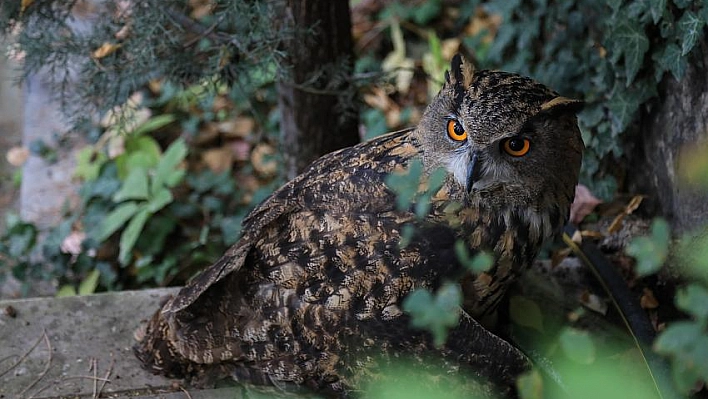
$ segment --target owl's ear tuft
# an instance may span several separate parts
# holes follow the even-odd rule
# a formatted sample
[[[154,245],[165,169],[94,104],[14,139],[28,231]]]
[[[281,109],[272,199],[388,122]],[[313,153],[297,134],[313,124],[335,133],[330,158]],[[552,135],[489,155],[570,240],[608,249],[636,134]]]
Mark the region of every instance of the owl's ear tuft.
[[[471,85],[474,73],[474,66],[459,53],[456,53],[451,60],[451,74],[446,71],[445,77],[446,83],[453,86],[461,85],[462,88],[466,90]]]
[[[540,110],[541,113],[552,113],[556,114],[560,112],[563,113],[576,113],[580,111],[583,107],[585,103],[581,100],[570,99],[566,97],[558,96],[542,104]]]

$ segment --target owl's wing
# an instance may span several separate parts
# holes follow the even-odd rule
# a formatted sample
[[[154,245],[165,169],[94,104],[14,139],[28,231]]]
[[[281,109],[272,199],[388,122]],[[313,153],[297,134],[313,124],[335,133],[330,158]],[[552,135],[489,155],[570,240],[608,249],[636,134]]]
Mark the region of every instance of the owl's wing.
[[[416,148],[408,142],[410,129],[387,134],[365,143],[328,154],[314,162],[308,169],[272,194],[243,220],[243,236],[221,258],[196,277],[162,308],[163,315],[175,314],[191,305],[210,287],[232,273],[237,273],[242,267],[253,245],[263,237],[265,230],[280,228],[278,221],[295,215],[300,210],[336,206],[349,208],[353,212],[371,212],[373,208],[380,211],[396,207],[387,189],[381,185],[367,185],[367,171],[376,175],[376,180],[380,182],[381,176],[403,167],[410,157],[417,153]],[[326,190],[350,190],[351,200],[334,204],[328,202]],[[356,179],[351,178],[353,174],[358,174]]]

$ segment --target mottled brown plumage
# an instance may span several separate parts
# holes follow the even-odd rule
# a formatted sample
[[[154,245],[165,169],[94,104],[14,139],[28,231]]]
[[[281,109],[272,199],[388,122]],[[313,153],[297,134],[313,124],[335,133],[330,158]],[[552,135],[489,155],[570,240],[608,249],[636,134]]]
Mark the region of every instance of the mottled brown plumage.
[[[525,77],[501,72],[473,71],[468,63],[456,55],[444,85],[415,129],[392,133],[324,156],[312,164],[305,172],[275,192],[244,220],[242,238],[219,260],[192,281],[154,315],[136,347],[137,355],[152,371],[179,377],[225,376],[261,384],[289,382],[342,393],[358,383],[357,372],[372,354],[438,354],[453,362],[469,366],[483,376],[511,376],[524,359],[515,349],[486,331],[474,320],[494,310],[510,281],[532,262],[544,240],[560,230],[566,220],[576,185],[583,146],[574,115],[576,103]],[[400,303],[415,288],[437,289],[445,280],[459,281],[464,291],[463,317],[443,348],[434,348],[429,333],[411,328]],[[420,221],[413,212],[397,210],[395,194],[385,183],[387,175],[404,171],[413,160],[420,160],[428,173],[440,167],[448,171],[444,185],[433,195],[429,214]],[[464,240],[472,254],[484,249],[494,253],[495,264],[490,271],[475,276],[461,268],[454,250],[456,240]],[[416,231],[408,246],[399,246],[403,227],[411,223]]]

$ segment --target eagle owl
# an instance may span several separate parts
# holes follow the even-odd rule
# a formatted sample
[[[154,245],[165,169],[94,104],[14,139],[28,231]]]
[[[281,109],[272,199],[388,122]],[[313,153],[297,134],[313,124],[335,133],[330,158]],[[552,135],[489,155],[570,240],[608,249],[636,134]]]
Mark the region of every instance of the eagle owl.
[[[475,357],[490,342],[475,320],[493,311],[511,281],[533,261],[543,241],[557,233],[567,220],[580,168],[583,146],[575,115],[579,104],[528,78],[498,71],[475,71],[463,57],[455,55],[440,93],[433,99],[416,128],[392,133],[322,156],[303,173],[273,193],[244,220],[242,237],[219,260],[200,274],[157,312],[138,336],[135,353],[148,369],[174,378],[214,374],[259,384],[292,383],[345,394],[355,383],[354,376],[367,353],[431,352],[482,369],[481,374],[494,375],[505,365],[495,363],[494,356]],[[410,316],[402,310],[402,301],[412,290],[423,288],[435,291],[445,281],[458,281],[464,296],[461,322],[452,330],[444,347],[435,347],[429,332],[410,327]],[[397,207],[396,194],[387,184],[387,176],[405,170],[414,162],[421,162],[426,174],[441,168],[447,173],[443,185],[431,196],[428,213],[423,217]],[[465,269],[456,256],[455,245],[460,239],[472,254],[485,250],[494,255],[494,264],[487,272],[475,274]],[[412,225],[414,233],[405,246],[400,244],[404,225]]]

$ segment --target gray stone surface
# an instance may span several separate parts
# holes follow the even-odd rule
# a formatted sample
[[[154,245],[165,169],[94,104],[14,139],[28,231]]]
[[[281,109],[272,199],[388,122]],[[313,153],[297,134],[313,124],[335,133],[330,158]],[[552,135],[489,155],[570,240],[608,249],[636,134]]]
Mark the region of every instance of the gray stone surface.
[[[708,193],[700,189],[687,186],[681,182],[678,167],[684,148],[708,141],[708,54],[705,50],[708,46],[708,34],[705,34],[697,46],[705,49],[692,57],[684,77],[679,82],[670,76],[665,79],[660,92],[662,97],[643,121],[638,153],[633,160],[632,172],[628,177],[630,184],[630,191],[648,194],[650,198],[646,205],[654,205],[650,212],[657,215],[662,215],[668,218],[676,232],[692,231],[704,226],[708,220]]]
[[[177,289],[155,289],[151,290],[101,294],[81,297],[51,298],[39,298],[0,301],[0,398],[25,398],[96,397],[99,389],[103,397],[174,398],[242,398],[239,388],[199,391],[188,388],[186,393],[175,381],[152,375],[141,368],[131,349],[135,329],[155,311],[164,296],[175,293]],[[105,385],[94,377],[107,379]]]

